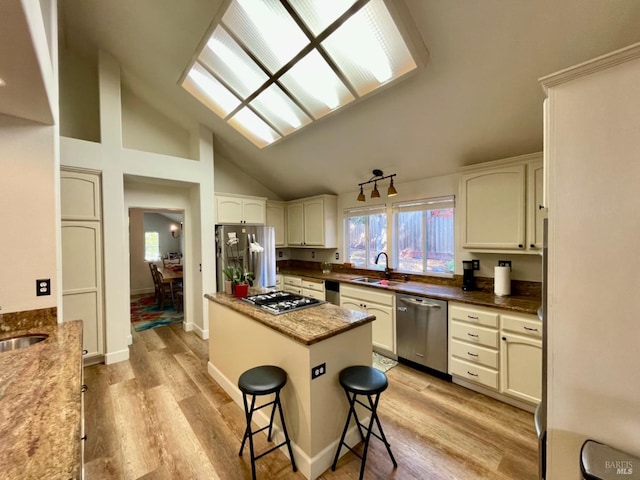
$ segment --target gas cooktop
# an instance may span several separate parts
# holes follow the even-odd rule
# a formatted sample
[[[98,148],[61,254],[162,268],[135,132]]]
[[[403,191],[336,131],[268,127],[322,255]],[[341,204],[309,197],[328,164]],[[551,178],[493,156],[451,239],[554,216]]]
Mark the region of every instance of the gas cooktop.
[[[276,291],[267,293],[254,295],[243,298],[244,301],[252,304],[268,312],[276,315],[314,306],[318,305],[325,302],[320,300],[285,291]]]

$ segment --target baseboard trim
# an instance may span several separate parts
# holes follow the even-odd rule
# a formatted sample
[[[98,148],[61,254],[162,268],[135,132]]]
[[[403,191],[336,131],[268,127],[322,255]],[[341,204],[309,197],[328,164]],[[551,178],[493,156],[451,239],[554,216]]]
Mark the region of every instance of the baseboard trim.
[[[204,340],[208,340],[209,336],[209,330],[200,328],[199,326],[192,322],[189,322],[189,324],[185,324],[185,331],[193,331],[195,332],[197,336]],[[190,328],[190,330],[187,330],[187,328]]]
[[[115,352],[107,353],[105,355],[105,364],[108,365],[129,360],[129,348]]]
[[[477,392],[481,393],[494,399],[534,414],[536,406],[507,396],[480,386],[461,378],[452,375],[452,383],[456,384]]]

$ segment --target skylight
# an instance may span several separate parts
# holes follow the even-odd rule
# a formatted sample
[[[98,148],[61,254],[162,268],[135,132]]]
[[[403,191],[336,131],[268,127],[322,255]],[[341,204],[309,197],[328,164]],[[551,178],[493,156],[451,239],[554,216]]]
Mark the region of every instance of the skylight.
[[[383,0],[232,0],[209,35],[183,80],[181,86],[260,148],[267,146],[414,70],[417,64]]]

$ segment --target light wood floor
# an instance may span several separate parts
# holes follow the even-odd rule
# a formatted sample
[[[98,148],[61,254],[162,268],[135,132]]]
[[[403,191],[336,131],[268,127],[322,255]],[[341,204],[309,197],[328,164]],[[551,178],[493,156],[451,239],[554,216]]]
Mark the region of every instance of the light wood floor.
[[[207,374],[208,345],[192,333],[184,333],[180,324],[139,332],[134,332],[129,361],[111,365],[94,365],[85,368],[85,382],[89,388],[85,395],[85,424],[88,437],[85,447],[85,476],[88,480],[127,479],[225,479],[234,480],[250,478],[248,450],[239,458],[238,451],[244,427],[243,412]],[[503,479],[524,480],[537,478],[537,444],[532,415],[466,389],[400,365],[387,372],[390,386],[381,396],[379,411],[382,423],[399,465],[395,471],[382,444],[373,438],[367,463],[366,479]],[[278,451],[257,461],[258,479],[305,479],[300,473],[293,473],[287,458]],[[341,459],[335,472],[328,470],[320,478],[324,480],[349,480],[358,478],[360,460],[349,452]],[[256,450],[266,446],[266,439],[261,439]]]

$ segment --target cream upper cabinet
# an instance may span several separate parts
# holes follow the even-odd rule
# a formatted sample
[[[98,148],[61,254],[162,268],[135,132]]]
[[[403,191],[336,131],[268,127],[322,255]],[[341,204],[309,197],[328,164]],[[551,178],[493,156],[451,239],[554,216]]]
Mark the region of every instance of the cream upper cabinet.
[[[252,197],[233,195],[228,194],[226,195],[216,195],[216,223],[221,224],[234,224],[238,223],[257,224],[264,224],[266,219],[266,199],[261,197]]]
[[[273,201],[267,200],[266,205],[266,226],[274,226],[275,236],[275,245],[278,247],[283,247],[287,245],[286,238],[286,203],[284,202]]]
[[[289,246],[332,248],[337,248],[337,197],[332,195],[322,195],[289,202],[287,206],[287,238]]]
[[[542,204],[543,171],[542,166],[542,154],[538,153],[465,168],[460,181],[460,196],[462,243],[463,248],[470,251],[492,251],[510,253],[532,253],[541,247],[542,210],[538,214],[538,205]]]
[[[540,250],[543,246],[543,222],[546,212],[544,205],[544,171],[542,159],[538,161],[532,162],[527,165],[527,191],[528,195],[527,208],[527,245],[529,250]]]

